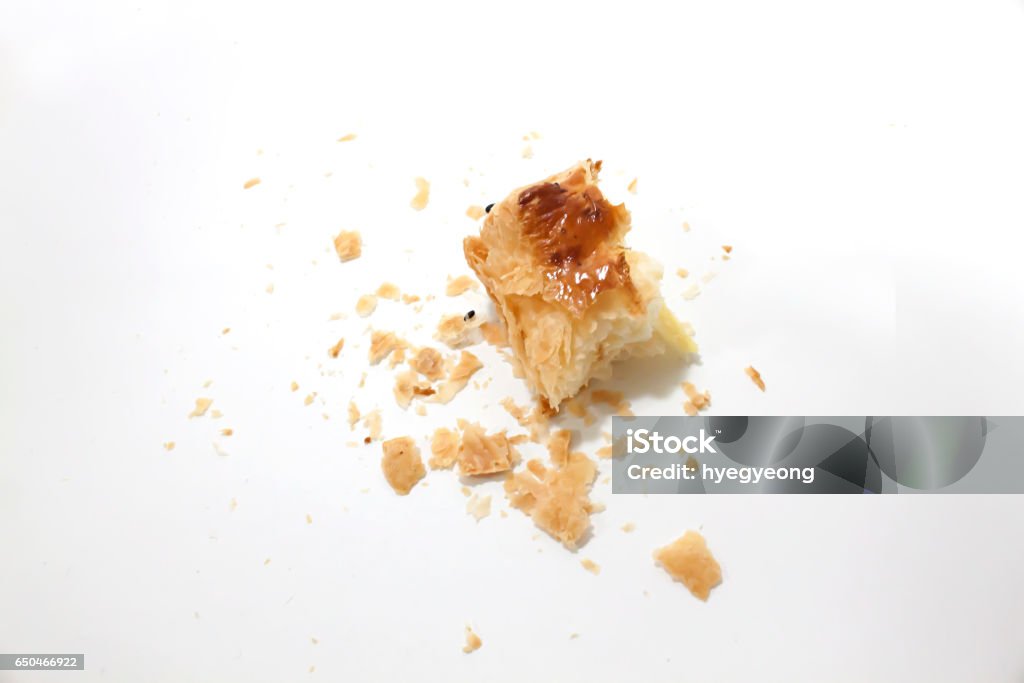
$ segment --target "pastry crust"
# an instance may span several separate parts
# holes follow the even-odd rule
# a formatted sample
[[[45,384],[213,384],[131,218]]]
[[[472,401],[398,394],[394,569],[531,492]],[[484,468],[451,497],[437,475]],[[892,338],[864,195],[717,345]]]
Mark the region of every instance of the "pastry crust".
[[[478,235],[464,240],[465,259],[486,288],[506,326],[508,341],[519,369],[539,398],[553,411],[593,379],[609,377],[613,361],[627,356],[660,354],[669,348],[696,351],[686,332],[665,307],[659,291],[662,268],[642,253],[628,250],[622,241],[630,228],[630,216],[624,205],[614,205],[606,200],[596,184],[600,163],[588,160],[532,185],[517,189],[491,209]]]

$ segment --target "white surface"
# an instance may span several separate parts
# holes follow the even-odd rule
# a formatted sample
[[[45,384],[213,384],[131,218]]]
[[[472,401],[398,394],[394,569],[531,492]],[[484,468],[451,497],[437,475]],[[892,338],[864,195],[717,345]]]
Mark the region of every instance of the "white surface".
[[[1024,176],[1024,15],[1020,2],[682,3],[596,9],[584,3],[360,5],[266,10],[256,4],[8,2],[0,6],[0,286],[0,415],[0,652],[86,652],[86,673],[0,673],[0,681],[560,680],[1016,681],[1024,671],[1022,516],[1020,497],[614,497],[599,483],[594,538],[577,556],[566,552],[506,505],[497,483],[480,487],[494,496],[495,514],[476,525],[452,474],[434,473],[407,498],[395,497],[379,475],[378,446],[347,448],[346,401],[382,408],[386,435],[424,435],[461,415],[511,427],[497,400],[526,392],[494,354],[482,349],[492,384],[422,418],[395,408],[384,367],[357,390],[366,350],[365,323],[351,313],[356,297],[387,278],[415,294],[441,293],[446,275],[465,271],[459,240],[475,226],[462,212],[586,156],[606,159],[605,188],[634,211],[633,244],[662,258],[671,305],[696,326],[704,360],[686,376],[712,391],[717,414],[1024,414],[1020,261]],[[703,605],[652,565],[651,548],[699,526],[724,567],[725,581]],[[409,307],[383,301],[371,324],[426,342],[439,314],[480,303],[439,298],[414,319]],[[680,411],[679,379],[634,367],[631,397],[638,414]],[[329,241],[342,226],[363,232],[365,258],[341,266]],[[684,302],[677,267],[720,273],[696,301]],[[419,214],[408,208],[416,175],[432,181],[431,206]],[[186,420],[194,398],[211,395],[223,419]],[[468,657],[460,652],[466,622],[484,638],[484,648]],[[741,372],[751,362],[763,372],[769,391],[761,395]],[[522,134],[539,130],[532,161],[521,158]],[[348,341],[338,362],[324,352],[341,335]],[[730,262],[712,261],[722,243],[736,246]],[[578,566],[582,556],[603,566],[597,578]]]

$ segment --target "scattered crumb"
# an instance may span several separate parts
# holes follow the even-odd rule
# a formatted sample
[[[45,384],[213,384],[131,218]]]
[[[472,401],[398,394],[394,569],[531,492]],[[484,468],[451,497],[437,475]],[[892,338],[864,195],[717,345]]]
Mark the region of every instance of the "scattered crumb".
[[[682,225],[684,232],[689,232],[690,230],[690,225],[688,222],[684,221]]]
[[[467,501],[466,511],[475,518],[477,522],[491,514],[491,502],[492,498],[490,495],[483,497],[475,494]]]
[[[610,459],[613,455],[613,448],[611,445],[607,445],[600,448],[596,451],[596,455],[600,458],[605,459]]]
[[[307,395],[304,400],[304,405],[307,406],[311,405],[314,401],[316,395],[316,391],[312,393]]]
[[[477,220],[483,217],[486,213],[484,207],[477,205],[470,205],[466,211],[466,215],[472,219]]]
[[[449,277],[446,287],[446,295],[451,297],[460,295],[470,289],[476,290],[478,286],[476,280],[467,275],[461,275],[453,279]]]
[[[625,398],[623,392],[597,389],[591,391],[590,396],[592,402],[597,403],[601,403],[612,407],[617,415],[633,416],[630,404]]]
[[[766,388],[765,384],[759,372],[751,365],[744,369],[746,374],[763,393]]]
[[[465,638],[466,642],[463,648],[463,653],[471,653],[479,649],[483,643],[480,637],[467,625]]]
[[[208,379],[203,383],[202,387],[204,388],[208,388],[212,385],[213,381],[212,379]]]
[[[406,294],[401,294],[401,300],[403,304],[412,304],[420,301],[420,297],[418,295]]]
[[[296,381],[292,381],[290,386],[290,390],[293,392],[297,391],[299,389],[299,385]]]
[[[393,350],[407,346],[406,342],[391,332],[377,331],[373,331],[371,335],[371,345],[369,353],[369,362],[373,365],[378,364],[381,360],[389,355]]]
[[[231,428],[225,428],[220,430],[221,435],[226,436],[224,437],[229,437],[233,435],[233,429]]]
[[[627,187],[627,190],[632,194],[637,194],[637,189],[638,179],[634,178]]]
[[[730,254],[734,248],[730,245],[722,245],[722,247],[721,247],[726,254]]]
[[[713,280],[717,275],[717,273],[713,271],[705,272],[701,277],[701,281],[706,284]]]
[[[418,349],[415,355],[410,359],[409,364],[415,371],[432,381],[439,381],[444,375],[444,360],[441,354],[435,349],[428,347],[423,347]]]
[[[630,533],[634,531],[636,527],[633,522],[627,522],[620,527],[624,533]]]
[[[359,316],[364,318],[372,314],[375,310],[377,306],[377,297],[371,294],[362,295],[357,301],[356,306],[356,311]]]
[[[474,331],[482,324],[481,316],[475,316],[467,320],[463,315],[455,314],[449,314],[442,317],[439,323],[434,337],[452,348],[458,348],[472,341]]]
[[[225,335],[231,332],[231,328],[229,327],[225,327],[222,331],[222,335]]]
[[[218,442],[212,442],[212,446],[217,455],[222,457],[231,455],[225,450],[224,450]]]
[[[480,325],[480,329],[483,337],[487,343],[497,347],[503,347],[507,346],[507,341],[504,326],[500,323],[485,322]]]
[[[401,408],[406,409],[409,407],[414,396],[429,396],[435,393],[434,389],[427,383],[421,382],[416,372],[412,370],[408,370],[396,376],[393,391],[396,401]]]
[[[269,283],[266,287],[265,290],[267,294],[273,294],[275,290],[275,286],[273,283]]]
[[[357,136],[353,132],[348,134],[342,136],[342,137],[338,138],[337,142],[346,142],[350,141],[355,140]]]
[[[531,139],[537,140],[541,138],[541,135],[538,133],[540,132],[532,131],[529,134],[529,135]]]
[[[572,436],[572,430],[560,429],[550,435],[547,446],[550,460],[554,464],[559,467],[565,465],[568,461]]]
[[[559,541],[568,549],[574,550],[586,536],[590,528],[589,515],[594,510],[588,495],[597,471],[595,463],[582,453],[570,453],[567,462],[561,467],[548,469],[538,460],[529,461],[525,469],[506,479],[504,487],[511,505],[529,515],[538,527]]]
[[[427,180],[421,177],[416,177],[415,181],[417,192],[410,202],[410,206],[415,210],[419,211],[423,209],[427,206],[429,199],[430,184]]]
[[[589,412],[588,407],[582,395],[578,395],[564,402],[564,404],[569,413],[578,418],[582,419],[585,425],[591,425],[595,420],[593,414]]]
[[[380,411],[376,409],[362,417],[362,423],[368,429],[368,434],[366,443],[380,439],[382,428]]]
[[[688,529],[684,535],[670,544],[656,550],[653,555],[656,562],[662,566],[674,579],[683,583],[696,598],[706,601],[712,588],[721,583],[722,576],[720,566],[708,549],[704,538],[697,532]]]
[[[270,564],[271,562],[271,557],[270,559],[269,557],[264,560],[263,565],[266,566]]]
[[[432,469],[450,469],[457,460],[460,443],[459,435],[456,431],[443,427],[435,430],[432,436],[431,445],[431,456],[428,463]]]
[[[588,558],[581,559],[581,564],[583,568],[592,573],[596,575],[600,574],[600,566],[592,560]]]
[[[689,274],[688,270],[683,268],[679,268],[678,270],[677,268],[676,274],[681,278],[687,278]]]
[[[307,525],[308,524],[312,524],[313,520],[311,515],[307,513],[305,517]]]
[[[346,262],[358,258],[361,254],[361,237],[359,231],[348,231],[342,230],[333,240],[335,250],[341,262]]]
[[[390,282],[383,282],[378,288],[375,293],[378,297],[397,301],[400,297],[400,290],[398,286]]]
[[[348,422],[350,429],[350,431],[354,429],[355,424],[360,420],[360,411],[354,401],[350,401],[348,405]]]
[[[416,414],[420,416],[427,416],[427,410],[425,406],[421,403],[414,408]]]
[[[514,464],[516,453],[509,443],[505,430],[488,435],[479,424],[460,421],[462,432],[457,457],[460,474],[464,476],[479,476],[493,474],[510,470]]]
[[[526,145],[523,149],[521,154],[523,159],[532,159],[534,154],[533,149],[531,145]]]
[[[261,178],[255,177],[246,181],[243,185],[243,189],[250,189],[255,186],[261,183]]]
[[[204,416],[214,400],[210,398],[197,398],[195,401],[195,406],[192,412],[187,416],[190,418]]]
[[[387,481],[394,491],[400,495],[407,495],[417,483],[425,476],[426,472],[418,448],[411,437],[399,437],[383,442],[382,447],[384,455],[381,461],[382,470]]]
[[[308,670],[309,673],[314,673],[316,669],[315,665],[311,665]]]
[[[484,366],[477,357],[468,351],[462,351],[459,361],[451,371],[447,379],[439,385],[435,399],[439,403],[446,404],[457,394],[464,389],[472,375]]]
[[[696,298],[701,293],[701,289],[698,283],[692,283],[682,294],[685,300],[692,300]]]
[[[571,633],[569,637],[570,640],[573,640],[578,639],[579,635],[578,633]]]
[[[707,391],[700,393],[691,382],[683,382],[682,387],[688,398],[684,405],[684,409],[687,415],[691,416],[696,415],[698,411],[702,410],[710,405],[711,399],[710,393]]]
[[[471,496],[471,491],[468,487],[464,486],[462,486],[460,490],[463,495],[467,498]]]
[[[319,642],[317,638],[313,637],[311,637],[311,644],[313,645],[317,645]]]
[[[394,368],[405,361],[405,350],[402,346],[393,350],[390,355],[389,362],[389,367]]]
[[[360,381],[358,385],[358,388],[364,388],[366,379],[367,377],[367,373],[363,372],[361,376]]]
[[[338,312],[333,312],[329,317],[329,321],[334,321],[341,320],[346,318],[345,314]]]
[[[546,437],[548,428],[548,416],[538,404],[531,413],[527,413],[526,409],[515,404],[511,397],[506,397],[499,402],[503,407],[521,426],[530,429],[530,439],[535,442],[540,443],[543,438]]]
[[[209,412],[212,419],[220,419],[223,415],[221,411],[216,409],[214,409]]]
[[[328,349],[328,353],[331,358],[338,358],[340,352],[344,346],[345,341],[344,338],[340,338],[333,346]]]

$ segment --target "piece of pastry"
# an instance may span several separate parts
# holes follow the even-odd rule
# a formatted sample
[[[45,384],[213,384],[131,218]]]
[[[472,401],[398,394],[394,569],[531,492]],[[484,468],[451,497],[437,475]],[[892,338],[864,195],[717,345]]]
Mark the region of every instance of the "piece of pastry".
[[[685,353],[697,351],[683,325],[668,310],[659,292],[662,267],[644,254],[626,248],[622,240],[630,228],[630,216],[624,205],[611,205],[595,184],[601,163],[588,160],[533,185],[517,189],[490,210],[478,235],[464,239],[464,252],[469,265],[486,288],[506,326],[508,341],[520,370],[537,396],[552,410],[586,386],[591,379],[609,377],[613,361],[630,356],[656,355],[671,349]]]

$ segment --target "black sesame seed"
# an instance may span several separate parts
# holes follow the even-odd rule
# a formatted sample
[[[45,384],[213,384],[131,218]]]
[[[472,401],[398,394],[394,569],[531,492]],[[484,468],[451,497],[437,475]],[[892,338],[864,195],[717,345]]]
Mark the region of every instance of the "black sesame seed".
[[[490,203],[492,204],[488,204],[485,208],[485,212],[488,213],[489,213],[494,205],[494,203]]]
[[[475,317],[475,310],[470,310],[469,312],[464,315],[464,321],[467,321]]]

